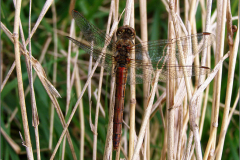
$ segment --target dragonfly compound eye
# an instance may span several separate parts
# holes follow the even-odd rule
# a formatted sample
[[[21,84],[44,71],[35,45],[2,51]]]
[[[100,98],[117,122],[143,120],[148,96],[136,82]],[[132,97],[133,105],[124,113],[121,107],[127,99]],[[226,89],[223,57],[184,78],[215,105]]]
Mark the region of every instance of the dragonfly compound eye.
[[[117,35],[121,35],[122,33],[122,31],[118,31],[117,34]]]

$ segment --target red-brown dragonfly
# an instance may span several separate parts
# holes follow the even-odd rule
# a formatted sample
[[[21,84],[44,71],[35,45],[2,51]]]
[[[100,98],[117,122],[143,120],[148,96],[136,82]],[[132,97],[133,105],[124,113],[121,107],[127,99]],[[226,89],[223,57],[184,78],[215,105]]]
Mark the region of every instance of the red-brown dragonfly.
[[[130,84],[143,83],[148,83],[152,80],[157,69],[161,69],[159,81],[165,81],[169,78],[179,78],[184,77],[183,70],[184,69],[188,76],[192,76],[202,74],[206,74],[210,72],[210,68],[201,66],[185,65],[186,66],[176,65],[167,65],[170,58],[168,54],[171,44],[176,45],[174,50],[176,63],[179,63],[179,59],[190,57],[185,54],[182,58],[178,52],[177,41],[180,40],[182,45],[183,49],[189,48],[190,45],[195,47],[190,51],[193,56],[197,55],[202,49],[211,45],[215,38],[214,34],[208,33],[203,33],[182,37],[179,39],[161,40],[140,43],[135,45],[133,41],[135,38],[135,30],[128,26],[123,26],[118,29],[116,33],[117,37],[117,41],[113,41],[110,36],[105,34],[96,27],[90,23],[77,11],[73,10],[72,12],[72,16],[75,20],[83,35],[88,44],[85,44],[70,37],[66,37],[82,49],[88,53],[103,66],[108,73],[111,73],[112,67],[115,66],[116,82],[116,88],[114,113],[113,140],[113,148],[116,149],[118,148],[121,136],[122,125],[123,119],[124,101],[126,82]],[[131,50],[135,50],[135,59],[130,59]],[[132,79],[133,74],[130,74],[130,68],[134,69],[136,73]],[[143,61],[143,55],[147,56],[148,60],[147,62]],[[169,73],[170,67],[174,67],[174,72]],[[104,46],[107,42],[109,44],[103,52]]]

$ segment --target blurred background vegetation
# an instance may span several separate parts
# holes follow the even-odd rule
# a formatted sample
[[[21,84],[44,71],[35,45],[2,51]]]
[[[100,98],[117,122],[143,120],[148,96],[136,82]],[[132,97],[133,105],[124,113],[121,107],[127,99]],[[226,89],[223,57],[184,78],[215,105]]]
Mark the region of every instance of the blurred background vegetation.
[[[8,160],[8,159],[21,160],[27,159],[25,152],[25,147],[21,145],[21,140],[19,136],[19,131],[23,134],[22,124],[17,85],[16,73],[15,69],[1,93],[1,126],[5,131],[21,148],[21,154],[16,154],[2,135],[1,138],[1,159]],[[64,36],[69,35],[71,19],[69,8],[71,2],[55,0],[57,16],[58,44],[58,59],[54,62],[53,54],[53,40],[48,48],[42,64],[47,74],[48,78],[51,82],[54,63],[58,63],[57,74],[57,80],[56,87],[62,97],[57,99],[65,115],[66,95],[66,55],[62,54],[67,52],[69,40]],[[34,82],[37,106],[40,123],[39,127],[40,143],[41,149],[47,149],[41,152],[41,160],[49,159],[52,151],[48,150],[49,136],[50,106],[51,102],[47,94],[40,81],[37,76]],[[168,27],[168,13],[160,0],[147,0],[148,32],[149,40],[167,39]],[[74,8],[81,13],[92,23],[104,31],[106,28],[110,5],[110,0],[77,0]],[[36,32],[32,38],[32,55],[38,60],[46,40],[50,37],[54,38],[53,34],[52,11],[49,9]],[[239,115],[234,115],[227,132],[222,159],[235,160],[239,160]],[[103,84],[103,94],[101,101],[105,108],[106,118],[104,118],[100,112],[98,131],[98,159],[102,159],[105,144],[107,129],[108,118],[109,88],[110,77],[105,76]],[[15,59],[13,44],[5,34],[1,30],[1,35],[2,49],[1,53],[2,59],[2,81]],[[83,101],[85,120],[85,144],[84,159],[92,159],[92,150],[93,134],[89,125],[89,106],[87,94],[84,94]],[[1,1],[1,21],[12,33],[14,24],[14,6],[12,1]],[[79,140],[80,132],[79,115],[75,114],[69,128],[76,154],[79,160]],[[209,101],[206,116],[201,142],[203,153],[207,144],[211,119],[211,101]],[[79,63],[82,87],[86,81],[89,55],[80,50]],[[21,19],[25,36],[28,37],[28,23],[29,1],[23,1],[21,11]],[[33,1],[32,8],[32,27],[33,27],[46,1],[44,0]],[[34,129],[31,125],[31,112],[30,94],[28,93],[25,100],[27,109],[29,123],[33,149],[35,149]],[[61,134],[63,128],[55,112],[53,140],[53,147],[55,146]],[[221,95],[221,103],[225,103],[225,90],[227,82],[228,59],[224,62]],[[239,86],[239,64],[237,60],[231,106],[237,94]],[[139,2],[135,1],[135,23],[137,36],[140,36]],[[24,87],[26,89],[29,83],[27,73],[24,57],[21,55]],[[200,6],[196,14],[197,24],[197,31],[202,33],[201,12]],[[239,0],[233,0],[231,3],[232,15],[237,16]],[[137,100],[139,105],[142,105],[142,85],[137,85]],[[160,145],[153,147],[152,160],[159,156],[161,149]],[[159,121],[160,127],[160,133],[164,133],[159,111],[155,115],[152,121]],[[71,94],[70,111],[77,100],[75,88]],[[91,114],[94,122],[95,112],[96,100],[92,97],[92,109]],[[98,87],[98,81],[97,72],[92,84],[92,92]],[[73,159],[67,143],[66,148],[65,159]],[[120,1],[119,12],[122,12],[125,6],[126,1]],[[180,5],[180,14],[183,18],[184,9],[181,6],[185,6],[181,0]],[[142,120],[141,109],[136,112],[137,119]],[[219,126],[221,126],[221,118],[224,110],[220,109]],[[56,156],[56,160],[61,154],[61,148]],[[16,115],[12,118],[9,117],[17,110]],[[225,53],[229,50],[226,42]],[[163,143],[162,139],[158,139],[158,144]],[[216,1],[211,8],[216,9]],[[210,87],[210,98],[212,95],[212,87]],[[77,36],[80,29],[77,28]],[[72,58],[76,54],[72,52]],[[129,94],[127,86],[126,94]],[[237,25],[236,19],[233,24]],[[130,101],[127,97],[126,101]],[[218,133],[221,131],[219,127]],[[36,160],[36,153],[34,155]]]

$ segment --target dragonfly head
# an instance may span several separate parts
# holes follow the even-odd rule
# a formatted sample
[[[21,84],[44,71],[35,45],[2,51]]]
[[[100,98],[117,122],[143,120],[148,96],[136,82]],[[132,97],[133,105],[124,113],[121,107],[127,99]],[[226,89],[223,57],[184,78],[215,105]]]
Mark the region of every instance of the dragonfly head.
[[[136,34],[135,35],[135,30],[134,29],[127,25],[123,26],[119,28],[118,29],[116,33],[117,34],[117,38],[120,39],[129,39],[133,40],[134,39]]]

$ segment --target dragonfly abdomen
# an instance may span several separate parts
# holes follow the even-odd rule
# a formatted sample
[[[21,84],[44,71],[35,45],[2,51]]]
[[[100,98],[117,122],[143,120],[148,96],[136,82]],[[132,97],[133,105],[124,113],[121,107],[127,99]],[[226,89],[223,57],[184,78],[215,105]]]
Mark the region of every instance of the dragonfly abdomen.
[[[114,115],[113,124],[114,122],[113,129],[113,148],[116,149],[120,146],[119,145],[121,137],[122,126],[123,118],[124,104],[125,90],[126,86],[127,74],[128,72],[126,67],[117,67],[116,74],[116,87],[115,100]]]

